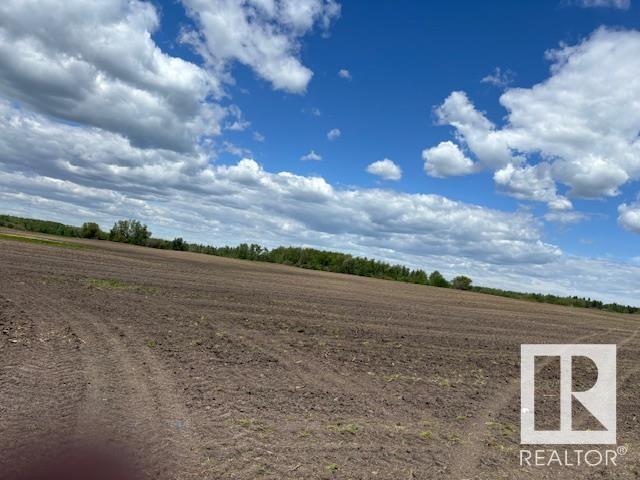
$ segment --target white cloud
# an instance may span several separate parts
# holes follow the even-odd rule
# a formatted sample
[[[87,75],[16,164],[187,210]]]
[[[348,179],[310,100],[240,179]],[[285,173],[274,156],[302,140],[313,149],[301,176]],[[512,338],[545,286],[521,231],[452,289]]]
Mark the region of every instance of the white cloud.
[[[245,119],[243,114],[240,108],[236,105],[230,105],[227,109],[230,119],[225,125],[223,129],[238,132],[243,131],[251,126],[251,122]]]
[[[602,7],[606,7],[625,10],[629,9],[631,4],[630,0],[574,0],[573,4],[585,8]]]
[[[98,187],[109,184],[115,190],[127,192],[138,189],[142,192],[155,189],[156,185],[178,183],[192,172],[199,171],[208,164],[208,155],[199,149],[186,155],[166,149],[142,149],[134,146],[123,136],[92,127],[79,127],[49,120],[45,116],[27,112],[0,99],[0,161],[8,171],[20,171],[56,179],[72,180],[77,183]]]
[[[544,220],[551,222],[555,222],[563,224],[569,224],[582,222],[588,218],[586,215],[580,212],[570,211],[552,211],[554,212],[549,212],[544,215]]]
[[[511,163],[494,173],[494,180],[497,186],[504,192],[518,199],[546,202],[552,210],[568,210],[572,208],[572,203],[566,198],[556,193],[556,186],[551,174],[551,167],[547,162],[542,162],[535,165],[528,165],[521,167],[514,167]]]
[[[300,157],[300,160],[305,161],[319,161],[323,158],[312,149],[309,153]]]
[[[328,140],[332,141],[335,140],[341,136],[341,130],[337,128],[333,128],[335,129],[331,129],[327,134],[327,136]]]
[[[392,180],[396,181],[401,179],[402,175],[402,170],[396,163],[389,159],[385,158],[385,159],[373,162],[367,166],[366,171],[371,174],[375,175],[385,180]]]
[[[252,156],[252,152],[248,149],[238,146],[229,141],[225,141],[221,144],[224,151],[238,157],[243,158]]]
[[[207,62],[201,66],[163,52],[152,38],[160,26],[160,17],[153,3],[140,0],[69,0],[62,2],[51,0],[7,0],[0,3],[0,97],[19,102],[27,108],[73,123],[92,126],[124,136],[135,146],[143,148],[160,148],[186,153],[201,145],[211,144],[211,137],[219,135],[221,130],[242,131],[251,126],[237,106],[222,107],[219,103],[226,95],[224,84],[234,82],[230,69],[232,62],[242,62],[280,89],[302,93],[313,73],[299,62],[300,39],[315,27],[325,29],[340,13],[340,6],[333,0],[249,0],[242,2],[231,0],[184,0],[185,7],[201,31],[184,31],[183,40],[193,42]]]
[[[253,139],[258,142],[263,143],[266,139],[264,135],[259,132],[255,131],[257,132],[253,132]]]
[[[619,212],[618,220],[619,224],[624,228],[628,230],[636,233],[640,233],[640,203],[633,204],[623,204],[618,207],[618,214]]]
[[[486,117],[483,113],[478,111],[464,92],[453,92],[435,111],[439,124],[448,124],[454,126],[460,140],[464,142],[476,156],[481,166],[485,168],[496,169],[504,167],[508,163],[517,162],[517,158],[514,157],[504,136]]]
[[[332,20],[340,15],[340,6],[333,0],[250,0],[242,2],[235,0],[182,0],[189,14],[199,27],[199,31],[184,32],[183,41],[193,44],[208,63],[209,68],[221,75],[228,74],[228,62],[237,61],[252,68],[259,76],[268,81],[277,89],[295,93],[304,92],[314,73],[302,64],[299,58],[299,39],[317,25],[326,30]]]
[[[422,158],[425,163],[423,168],[427,174],[433,177],[441,178],[450,176],[470,174],[474,172],[474,163],[468,158],[467,158],[457,145],[450,141],[445,141],[434,147],[422,151]]]
[[[475,266],[468,270],[471,277],[481,279],[486,283],[498,285],[502,288],[520,291],[544,292],[564,296],[571,296],[575,295],[624,304],[637,305],[640,297],[640,266],[608,260],[564,255],[556,261],[543,265],[516,265],[508,267]]]
[[[506,213],[454,201],[435,195],[408,194],[386,190],[358,188],[337,189],[319,177],[304,177],[287,172],[269,173],[253,160],[244,159],[233,165],[212,165],[200,154],[184,155],[166,151],[134,148],[120,136],[95,129],[77,127],[53,122],[40,115],[27,113],[5,102],[0,102],[0,191],[15,204],[36,205],[45,201],[65,205],[69,213],[78,205],[110,221],[118,215],[138,216],[152,224],[190,231],[201,228],[219,241],[259,240],[272,245],[280,242],[309,243],[365,253],[368,249],[420,255],[456,255],[492,263],[549,262],[561,255],[559,249],[542,241],[538,223],[529,215],[524,213]]]
[[[314,117],[321,117],[322,113],[320,109],[316,107],[310,107],[312,108],[307,108],[301,109],[302,113],[310,115]]]
[[[496,178],[507,191],[518,197],[550,202],[552,207],[558,208],[557,195],[551,183],[561,183],[569,187],[569,196],[595,198],[618,195],[620,185],[640,178],[640,110],[637,106],[640,91],[640,32],[600,28],[584,41],[574,46],[564,45],[546,55],[552,61],[551,76],[545,81],[530,88],[509,88],[500,98],[500,103],[508,112],[504,126],[500,129],[472,104],[464,92],[453,92],[435,112],[438,120],[455,128],[457,138],[467,146],[477,159],[478,168],[497,171]],[[536,180],[528,188],[526,182],[515,182],[518,177]],[[531,166],[539,159],[541,166]]]
[[[338,76],[341,78],[349,80],[353,79],[352,78],[352,76],[349,70],[345,69],[340,69],[338,72]]]
[[[481,83],[487,83],[495,86],[500,88],[504,88],[510,85],[514,81],[515,77],[514,72],[509,69],[503,70],[499,67],[496,67],[492,73],[486,76],[481,79]]]
[[[0,95],[21,102],[33,109],[68,121],[91,125],[124,135],[136,146],[164,148],[184,152],[192,149],[199,137],[218,134],[224,109],[207,101],[208,96],[218,96],[222,93],[219,80],[197,65],[163,53],[151,38],[160,23],[155,8],[149,3],[136,0],[99,0],[88,2],[81,0],[58,2],[51,0],[7,0],[0,3]]]

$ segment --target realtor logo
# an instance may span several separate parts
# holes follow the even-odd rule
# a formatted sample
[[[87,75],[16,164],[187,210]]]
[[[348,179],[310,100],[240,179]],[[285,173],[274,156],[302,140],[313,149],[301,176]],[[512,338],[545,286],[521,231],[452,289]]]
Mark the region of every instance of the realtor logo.
[[[521,349],[521,444],[616,444],[616,345],[594,344],[522,344]],[[535,357],[560,357],[560,430],[535,430]],[[586,357],[593,361],[598,373],[596,383],[587,391],[572,391],[572,361],[573,357]],[[603,426],[605,430],[573,430],[572,425],[572,404],[573,398],[581,403]]]

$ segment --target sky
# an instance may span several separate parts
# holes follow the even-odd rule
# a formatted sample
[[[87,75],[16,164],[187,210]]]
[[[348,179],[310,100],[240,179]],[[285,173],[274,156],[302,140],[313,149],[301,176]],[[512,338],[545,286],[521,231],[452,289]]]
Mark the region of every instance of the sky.
[[[476,284],[517,290],[582,296],[640,306],[640,0],[460,1],[434,2],[295,0],[4,0],[0,5],[0,212],[77,224],[97,220],[107,230],[117,218],[136,218],[148,224],[155,236],[219,245],[253,241],[267,246],[300,245],[342,251],[473,278]]]

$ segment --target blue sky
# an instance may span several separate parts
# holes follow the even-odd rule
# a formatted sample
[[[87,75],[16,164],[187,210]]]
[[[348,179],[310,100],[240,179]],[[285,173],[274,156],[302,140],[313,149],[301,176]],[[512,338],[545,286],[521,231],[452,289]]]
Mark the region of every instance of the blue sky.
[[[5,211],[77,223],[94,218],[106,226],[125,215],[141,218],[159,235],[217,244],[256,241],[272,246],[285,243],[343,250],[455,274],[466,273],[485,285],[590,296],[638,304],[640,209],[638,198],[640,155],[638,103],[640,64],[640,4],[623,0],[487,2],[338,2],[331,0],[163,1],[77,0],[61,3],[54,20],[47,19],[45,0],[29,0],[0,6],[0,116],[4,133],[0,141],[0,199]],[[314,151],[316,160],[302,159]]]
[[[432,111],[453,90],[464,90],[487,116],[499,125],[506,112],[497,102],[504,88],[480,81],[497,67],[513,76],[512,87],[529,87],[549,77],[549,64],[543,53],[561,43],[575,44],[602,25],[629,28],[640,28],[640,8],[584,8],[556,1],[495,2],[491,9],[481,2],[407,2],[399,8],[397,2],[383,1],[343,3],[341,16],[326,35],[310,35],[302,45],[301,59],[315,73],[305,95],[297,95],[274,91],[248,68],[241,65],[234,66],[235,85],[229,88],[235,104],[239,105],[252,124],[252,129],[228,135],[229,141],[250,149],[256,158],[269,169],[321,175],[333,184],[376,186],[386,183],[364,171],[368,163],[385,158],[393,159],[404,171],[403,179],[391,186],[408,192],[440,194],[455,199],[509,211],[527,207],[544,214],[544,208],[496,193],[490,171],[473,176],[439,179],[424,175],[420,154],[424,147],[451,138],[451,128],[436,125]],[[617,201],[577,200],[575,209],[591,215],[591,221],[571,224],[548,223],[545,227],[546,238],[573,254],[602,256],[625,260],[637,256],[636,234],[617,228]],[[172,1],[159,3],[165,28],[156,34],[157,41],[167,50],[197,61],[189,48],[174,41],[183,27],[192,25],[182,6]],[[638,190],[629,184],[615,200],[634,201]],[[300,162],[300,157],[312,149],[323,157],[321,162]],[[328,141],[326,132],[339,128],[342,136],[336,141]],[[222,153],[218,162],[235,163],[238,158],[228,153]],[[341,69],[348,69],[353,79],[347,81],[336,74]],[[253,131],[258,131],[269,140],[263,143],[253,139]],[[309,113],[319,109],[320,117]]]

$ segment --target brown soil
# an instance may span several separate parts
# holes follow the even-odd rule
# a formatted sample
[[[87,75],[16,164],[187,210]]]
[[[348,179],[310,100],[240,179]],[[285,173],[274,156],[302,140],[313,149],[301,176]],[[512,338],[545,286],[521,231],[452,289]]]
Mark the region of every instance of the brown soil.
[[[55,438],[55,448],[89,442],[126,449],[145,478],[214,479],[295,478],[410,479],[585,478],[637,478],[640,438],[637,407],[640,390],[639,317],[524,302],[477,294],[179,252],[161,251],[106,242],[78,241],[92,248],[73,249],[0,240],[0,471],[7,475],[53,450],[46,441]],[[618,343],[618,440],[630,449],[614,468],[520,468],[519,463],[519,350],[522,343]]]

